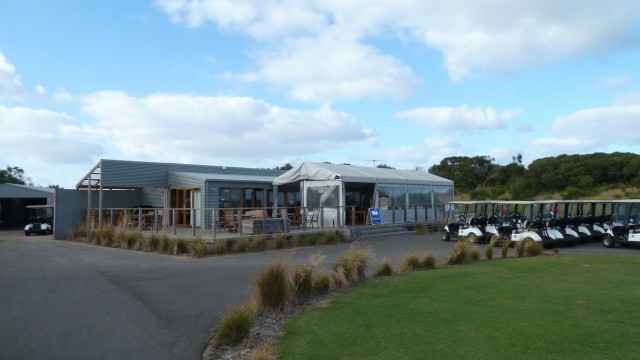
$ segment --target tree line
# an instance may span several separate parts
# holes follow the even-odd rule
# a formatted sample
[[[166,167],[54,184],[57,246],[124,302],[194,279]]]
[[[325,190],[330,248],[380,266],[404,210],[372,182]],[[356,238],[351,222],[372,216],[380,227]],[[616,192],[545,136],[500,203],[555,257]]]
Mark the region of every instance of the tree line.
[[[476,156],[472,157],[460,156],[448,157],[429,168],[429,172],[454,181],[456,192],[468,194],[473,199],[517,199],[524,200],[533,199],[540,195],[559,193],[566,199],[576,199],[591,196],[612,188],[640,187],[640,154],[615,152],[613,153],[597,153],[581,155],[564,155],[536,159],[527,167],[523,166],[521,154],[514,156],[509,164],[503,165],[495,163],[495,159],[488,156]]]

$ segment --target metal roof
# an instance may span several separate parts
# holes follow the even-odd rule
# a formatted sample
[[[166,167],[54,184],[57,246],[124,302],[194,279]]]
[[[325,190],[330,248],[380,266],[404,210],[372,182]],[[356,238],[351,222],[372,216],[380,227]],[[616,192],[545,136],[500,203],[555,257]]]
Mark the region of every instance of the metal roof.
[[[231,174],[209,173],[180,172],[179,172],[169,172],[172,174],[177,174],[183,177],[191,178],[191,179],[203,181],[213,180],[224,181],[242,181],[265,182],[270,183],[274,180],[275,176],[256,175],[240,174]]]
[[[305,162],[281,175],[274,180],[274,185],[279,185],[288,184],[304,180],[314,180],[318,181],[329,180],[341,180],[348,183],[376,183],[399,184],[411,184],[448,185],[453,186],[453,181],[422,171],[390,169],[339,164]]]
[[[54,188],[49,188],[32,186],[16,184],[7,183],[5,184],[0,184],[0,198],[48,198],[53,197],[55,190]]]

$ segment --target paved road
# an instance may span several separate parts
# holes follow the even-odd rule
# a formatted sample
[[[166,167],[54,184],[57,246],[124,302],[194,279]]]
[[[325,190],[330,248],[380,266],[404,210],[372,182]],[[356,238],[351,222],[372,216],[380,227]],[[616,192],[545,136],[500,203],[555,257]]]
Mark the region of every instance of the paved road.
[[[200,359],[213,327],[217,324],[230,306],[248,300],[257,274],[265,265],[284,254],[294,261],[301,261],[317,250],[326,255],[326,265],[349,245],[344,244],[303,248],[292,251],[273,251],[197,259],[142,253],[56,240],[46,236],[26,237],[20,232],[0,232],[0,359]],[[453,243],[442,242],[437,234],[425,235],[389,235],[369,238],[360,242],[358,246],[370,246],[377,255],[372,267],[383,257],[396,264],[410,251],[434,249],[440,259],[448,254]],[[605,249],[599,244],[589,244],[560,250],[564,252],[628,252],[640,254],[640,250],[618,249]]]

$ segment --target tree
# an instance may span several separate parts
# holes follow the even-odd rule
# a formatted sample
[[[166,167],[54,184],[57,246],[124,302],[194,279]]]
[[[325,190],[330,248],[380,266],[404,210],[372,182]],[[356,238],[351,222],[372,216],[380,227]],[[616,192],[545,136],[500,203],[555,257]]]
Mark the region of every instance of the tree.
[[[280,166],[278,166],[274,169],[277,170],[290,170],[294,167],[289,163],[284,164],[286,165]]]
[[[380,164],[375,167],[377,168],[391,169],[395,169],[394,168],[386,164]]]
[[[11,167],[12,166],[7,166],[6,170],[0,170],[0,184],[5,183],[9,183],[27,185],[32,185],[32,179],[24,176],[24,170],[17,166]]]
[[[429,168],[429,173],[446,178],[450,180],[454,181],[457,190],[464,192],[469,192],[483,186],[489,185],[495,182],[495,170],[497,165],[493,164],[494,159],[488,156],[478,156],[472,157],[458,156],[444,158],[440,163]]]

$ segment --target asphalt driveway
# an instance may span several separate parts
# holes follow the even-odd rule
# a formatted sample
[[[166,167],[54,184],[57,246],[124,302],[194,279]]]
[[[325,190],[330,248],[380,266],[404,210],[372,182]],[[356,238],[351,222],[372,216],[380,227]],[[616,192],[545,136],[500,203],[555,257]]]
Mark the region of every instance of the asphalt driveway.
[[[0,359],[200,359],[212,329],[225,314],[229,306],[247,301],[252,293],[256,275],[266,264],[283,255],[289,256],[293,262],[301,261],[317,250],[326,255],[328,265],[348,244],[302,248],[292,251],[272,251],[196,259],[113,249],[73,242],[52,240],[50,236],[25,237],[20,231],[0,232]],[[397,264],[405,254],[417,250],[435,250],[439,258],[446,257],[453,243],[441,242],[438,234],[425,235],[389,235],[364,239],[359,245],[372,247],[378,260],[386,258]],[[564,252],[628,252],[640,254],[640,249],[606,249],[596,243],[560,250]]]

